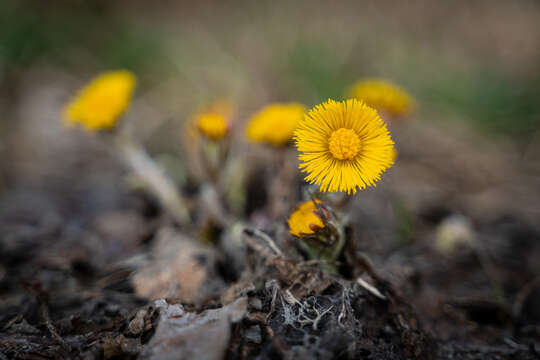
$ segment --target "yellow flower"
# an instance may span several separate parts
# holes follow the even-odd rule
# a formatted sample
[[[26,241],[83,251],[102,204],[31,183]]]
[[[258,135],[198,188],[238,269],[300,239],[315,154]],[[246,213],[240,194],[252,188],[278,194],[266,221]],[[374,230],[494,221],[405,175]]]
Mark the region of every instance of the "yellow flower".
[[[408,115],[412,110],[414,106],[414,101],[410,95],[403,89],[387,81],[378,79],[365,79],[354,84],[349,91],[350,96],[363,101],[368,105],[377,109],[380,111],[385,111],[394,116]]]
[[[283,146],[288,144],[292,139],[295,128],[304,115],[306,109],[303,105],[295,103],[281,104],[283,103],[275,103],[264,108],[252,116],[248,124],[246,131],[246,135],[251,141],[265,143],[275,146]]]
[[[291,214],[288,220],[288,224],[290,229],[290,233],[295,236],[299,237],[313,234],[320,229],[324,228],[324,224],[320,217],[317,214],[317,209],[314,203],[310,200],[303,203],[299,205],[295,211]],[[320,199],[315,201],[318,203],[321,203]]]
[[[218,141],[224,138],[229,132],[231,125],[231,120],[233,113],[233,106],[228,102],[223,100],[219,100],[203,107],[200,111],[196,113],[192,117],[186,124],[184,128],[185,139],[189,148],[194,148],[202,135],[213,141]]]
[[[201,133],[211,140],[216,141],[220,140],[226,136],[228,129],[228,123],[226,119],[221,115],[216,113],[204,113],[199,115],[198,115],[196,124],[199,131]]]
[[[308,173],[304,180],[320,186],[321,191],[356,193],[357,189],[362,189],[373,184],[380,179],[382,173],[394,163],[395,155],[394,143],[391,138],[386,126],[379,116],[376,110],[355,99],[339,102],[331,100],[313,108],[299,124],[294,134],[294,138],[299,152],[300,163],[299,168]]]
[[[113,128],[119,118],[125,111],[130,104],[131,98],[136,82],[136,77],[129,71],[122,70],[103,73],[94,79],[80,91],[78,95],[67,105],[64,111],[64,120],[69,124],[80,123],[89,130],[104,130]]]

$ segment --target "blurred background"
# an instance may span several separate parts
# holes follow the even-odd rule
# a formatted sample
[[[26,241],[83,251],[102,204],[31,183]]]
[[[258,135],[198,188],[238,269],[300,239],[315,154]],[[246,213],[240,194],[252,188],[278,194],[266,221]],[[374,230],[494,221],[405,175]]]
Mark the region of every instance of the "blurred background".
[[[64,105],[83,84],[100,72],[112,69],[130,69],[140,78],[134,100],[128,115],[137,137],[159,161],[187,158],[182,143],[185,122],[202,106],[220,98],[235,104],[239,135],[249,115],[272,101],[298,101],[310,107],[329,99],[342,99],[347,88],[362,77],[386,78],[408,90],[419,106],[408,120],[391,129],[399,154],[396,165],[384,176],[381,185],[358,194],[352,207],[352,223],[365,234],[365,246],[388,275],[414,261],[416,271],[430,270],[440,259],[415,258],[446,230],[452,233],[456,218],[458,235],[485,240],[494,255],[495,268],[505,269],[495,276],[512,294],[540,273],[539,265],[528,254],[539,254],[540,200],[540,2],[532,0],[380,1],[162,1],[2,0],[0,7],[0,214],[3,254],[20,254],[23,248],[36,252],[36,239],[47,236],[43,258],[63,265],[91,255],[92,267],[136,253],[148,238],[148,205],[125,188],[125,170],[97,137],[64,126],[60,120]],[[425,276],[434,286],[454,295],[470,294],[471,288],[492,295],[493,285],[478,266],[458,263]],[[188,192],[191,188],[181,164],[172,166]],[[7,261],[0,268],[4,289],[12,289],[5,277],[12,265]],[[431,302],[435,293],[428,289],[429,296],[417,298],[416,306]],[[248,153],[249,145],[240,145],[240,152]]]
[[[413,208],[423,201],[456,201],[456,195],[481,216],[494,218],[506,212],[522,214],[534,222],[540,217],[539,197],[540,53],[540,5],[535,1],[461,1],[451,2],[415,1],[405,4],[399,1],[291,2],[274,1],[225,3],[214,1],[188,2],[167,1],[153,6],[144,1],[53,1],[49,2],[4,0],[0,8],[0,148],[1,154],[0,191],[10,193],[19,188],[42,189],[47,196],[75,194],[94,191],[92,184],[108,188],[115,187],[120,169],[95,139],[61,125],[62,107],[85,82],[104,70],[124,68],[132,70],[140,78],[135,101],[129,114],[139,137],[154,155],[181,154],[183,124],[202,106],[220,98],[235,104],[240,132],[247,117],[262,106],[273,101],[299,101],[310,107],[331,98],[342,99],[346,89],[360,77],[382,77],[401,85],[415,97],[419,106],[407,125],[394,130],[401,159],[419,158],[411,164],[402,161],[388,174]],[[96,190],[97,196],[84,195],[84,206],[76,194],[73,205],[90,207],[92,202],[112,201],[106,191]]]
[[[140,77],[136,108],[131,113],[149,144],[157,151],[160,145],[174,146],[182,122],[201,105],[217,98],[225,98],[238,105],[242,119],[269,101],[300,101],[309,107],[330,98],[342,98],[346,88],[361,77],[383,77],[403,86],[416,97],[420,105],[414,117],[415,126],[442,129],[459,129],[458,139],[472,137],[471,145],[478,150],[477,141],[488,140],[504,156],[513,156],[533,166],[538,141],[540,77],[540,5],[535,1],[462,1],[452,2],[414,1],[405,5],[398,1],[347,1],[338,3],[269,1],[224,3],[215,1],[187,2],[166,1],[150,6],[146,1],[54,1],[48,2],[4,0],[0,8],[0,81],[2,176],[3,186],[40,182],[50,176],[61,177],[77,147],[68,142],[75,135],[64,130],[58,120],[63,105],[74,91],[95,74],[108,69],[128,68]],[[155,144],[165,134],[173,138]],[[480,151],[465,156],[478,157]]]

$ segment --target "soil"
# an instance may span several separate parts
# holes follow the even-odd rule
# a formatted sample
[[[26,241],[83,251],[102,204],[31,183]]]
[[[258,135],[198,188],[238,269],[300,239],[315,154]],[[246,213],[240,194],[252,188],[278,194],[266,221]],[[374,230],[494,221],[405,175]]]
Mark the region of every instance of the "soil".
[[[176,225],[151,198],[136,190],[126,190],[117,164],[110,160],[98,175],[79,176],[96,165],[73,163],[65,165],[67,173],[48,175],[49,181],[39,185],[13,181],[1,194],[0,207],[0,359],[151,359],[198,358],[221,359],[539,359],[540,355],[540,234],[535,218],[539,199],[533,170],[523,168],[502,152],[489,147],[473,158],[467,144],[436,129],[420,130],[413,125],[396,136],[404,144],[412,132],[420,145],[439,144],[429,157],[419,157],[420,150],[413,145],[402,146],[398,163],[379,187],[360,194],[348,206],[349,222],[347,244],[339,261],[338,273],[327,272],[319,262],[306,260],[287,232],[284,216],[271,222],[261,214],[268,196],[255,188],[248,191],[246,222],[238,222],[227,228],[212,224],[203,230]],[[500,184],[500,170],[513,177]],[[187,193],[194,202],[198,195],[197,186]],[[454,172],[458,165],[475,171]]]

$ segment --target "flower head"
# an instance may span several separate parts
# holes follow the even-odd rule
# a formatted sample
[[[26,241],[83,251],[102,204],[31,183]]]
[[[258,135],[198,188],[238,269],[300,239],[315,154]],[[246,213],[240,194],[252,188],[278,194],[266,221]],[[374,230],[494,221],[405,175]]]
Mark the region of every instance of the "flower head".
[[[299,152],[300,168],[309,174],[304,179],[310,183],[314,183],[320,186],[321,191],[356,193],[357,189],[361,189],[374,184],[380,179],[382,173],[394,163],[395,155],[394,143],[391,138],[386,126],[379,116],[376,110],[355,99],[339,102],[330,100],[313,108],[299,124],[294,133],[294,138]]]
[[[189,145],[190,148],[193,148],[200,138],[201,135],[213,141],[218,141],[226,137],[232,125],[231,120],[233,113],[233,107],[228,101],[220,100],[209,104],[204,107],[198,112],[193,115],[184,128],[185,139]]]
[[[79,93],[66,107],[64,111],[64,120],[68,123],[81,123],[86,129],[94,131],[112,129],[116,124],[118,119],[125,111],[129,105],[131,100],[132,94],[136,84],[136,77],[129,71],[122,70],[103,73],[91,81],[88,85],[81,89]]]
[[[276,103],[268,106],[253,115],[249,121],[246,131],[246,135],[251,141],[265,143],[275,146],[283,146],[288,144],[292,139],[294,131],[298,123],[303,117],[306,109],[303,105],[295,103],[290,103],[286,104]]]
[[[288,223],[291,234],[298,237],[314,234],[325,226],[323,222],[317,213],[317,208],[312,200],[300,204],[294,212],[289,216]],[[322,202],[319,200],[314,200],[318,203]]]
[[[226,119],[221,115],[217,113],[204,113],[198,115],[196,124],[198,131],[211,140],[216,141],[220,140],[226,136],[228,129],[228,123]]]
[[[363,101],[368,105],[377,109],[380,111],[385,111],[394,116],[408,115],[412,110],[414,106],[414,101],[410,95],[403,89],[394,84],[385,80],[373,79],[365,79],[354,84],[349,91],[350,96]]]

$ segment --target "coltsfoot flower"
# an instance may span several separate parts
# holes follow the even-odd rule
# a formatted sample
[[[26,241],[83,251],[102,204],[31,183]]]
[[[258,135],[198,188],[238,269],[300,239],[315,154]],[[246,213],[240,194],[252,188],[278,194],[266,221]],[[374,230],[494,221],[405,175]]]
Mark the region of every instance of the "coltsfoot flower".
[[[308,173],[305,180],[312,184],[317,184],[323,192],[338,192],[356,193],[357,189],[363,189],[368,186],[375,186],[384,171],[394,164],[396,153],[389,131],[376,110],[355,99],[339,102],[330,100],[313,108],[298,125],[294,133],[294,137],[299,153],[299,168]]]
[[[220,100],[209,104],[193,115],[186,124],[184,128],[185,139],[190,148],[194,148],[201,136],[216,142],[223,139],[227,136],[232,125],[233,107],[228,101]]]
[[[136,84],[136,76],[129,71],[121,70],[103,73],[91,81],[88,85],[81,89],[77,96],[67,105],[64,111],[64,120],[70,124],[80,123],[89,131],[107,130],[113,128],[122,114],[126,111],[131,101],[132,94]]]
[[[404,116],[410,114],[414,107],[414,100],[404,89],[388,81],[380,79],[367,79],[356,82],[351,88],[348,95],[359,100],[363,101],[368,105],[380,111],[384,111],[394,116]]]
[[[334,262],[338,258],[342,251],[346,239],[343,229],[343,224],[341,224],[332,209],[327,206],[318,199],[302,202],[290,216],[288,222],[290,234],[297,238],[299,247],[303,250],[306,256],[311,259],[318,259],[326,261],[330,263],[320,265],[322,268],[334,273],[338,272]]]
[[[306,109],[303,105],[296,103],[276,103],[267,106],[252,116],[249,121],[246,131],[247,138],[254,142],[266,143],[277,147],[287,145],[292,139],[294,131],[298,123],[304,116]]]
[[[218,141],[224,138],[228,132],[229,126],[228,121],[221,115],[217,113],[204,113],[198,115],[197,118],[196,123],[198,131],[209,139],[214,141]]]
[[[324,223],[317,213],[317,208],[312,200],[309,200],[299,205],[297,209],[291,214],[288,220],[289,229],[291,234],[298,237],[315,234],[319,230],[324,228]],[[320,199],[315,202],[321,203]]]

